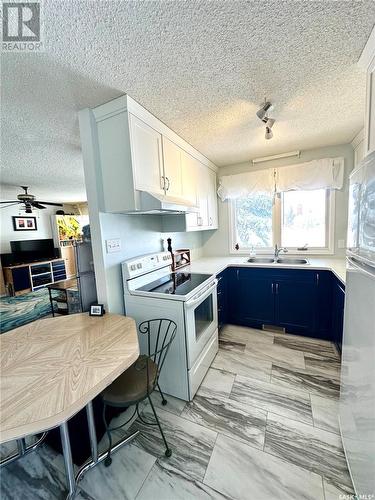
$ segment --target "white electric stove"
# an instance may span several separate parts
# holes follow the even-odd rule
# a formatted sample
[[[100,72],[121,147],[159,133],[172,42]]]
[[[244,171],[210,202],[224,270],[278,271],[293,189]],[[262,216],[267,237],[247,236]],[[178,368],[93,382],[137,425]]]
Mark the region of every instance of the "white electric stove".
[[[172,258],[169,252],[154,253],[131,259],[122,263],[125,308],[126,314],[134,318],[138,324],[146,320],[156,318],[166,318],[174,320],[178,326],[177,335],[168,353],[160,378],[160,384],[163,392],[188,401],[193,398],[218,350],[217,281],[213,275],[193,273],[181,271],[175,272],[171,271]],[[146,344],[143,336],[139,336],[141,352],[146,352]]]

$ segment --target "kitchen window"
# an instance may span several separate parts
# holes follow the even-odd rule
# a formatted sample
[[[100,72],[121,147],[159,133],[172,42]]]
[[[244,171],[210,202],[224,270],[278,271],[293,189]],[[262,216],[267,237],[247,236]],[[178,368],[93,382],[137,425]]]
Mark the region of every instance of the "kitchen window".
[[[333,254],[334,214],[334,191],[327,189],[317,189],[315,190],[297,190],[280,193],[275,196],[271,193],[257,192],[234,199],[230,203],[230,215],[231,233],[230,249],[232,253],[248,253],[252,248],[259,253],[271,253],[275,244],[287,247],[292,253],[315,254]],[[307,251],[297,249],[307,245]],[[236,244],[239,248],[237,251]]]

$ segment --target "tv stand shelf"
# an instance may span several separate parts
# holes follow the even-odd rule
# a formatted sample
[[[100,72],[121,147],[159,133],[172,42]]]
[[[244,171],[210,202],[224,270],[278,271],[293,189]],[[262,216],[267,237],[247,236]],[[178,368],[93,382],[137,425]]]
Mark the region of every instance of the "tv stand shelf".
[[[49,285],[66,279],[65,259],[53,259],[51,260],[46,260],[8,266],[3,268],[5,281],[9,294],[13,296],[20,295],[43,288]]]

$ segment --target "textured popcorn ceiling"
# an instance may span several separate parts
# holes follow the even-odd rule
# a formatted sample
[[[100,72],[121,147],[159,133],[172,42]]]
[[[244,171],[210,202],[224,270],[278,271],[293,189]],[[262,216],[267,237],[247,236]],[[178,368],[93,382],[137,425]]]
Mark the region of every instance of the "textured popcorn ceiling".
[[[365,78],[355,64],[370,33],[375,17],[375,3],[371,1],[207,1],[80,1],[44,0],[45,52],[40,54],[2,54],[2,182],[10,185],[29,184],[33,193],[47,200],[76,201],[85,199],[84,184],[77,115],[78,109],[94,106],[124,93],[128,93],[219,166],[286,151],[349,142],[362,126]],[[264,140],[264,128],[254,114],[265,95],[275,103],[274,139]],[[19,191],[7,186],[6,193]]]

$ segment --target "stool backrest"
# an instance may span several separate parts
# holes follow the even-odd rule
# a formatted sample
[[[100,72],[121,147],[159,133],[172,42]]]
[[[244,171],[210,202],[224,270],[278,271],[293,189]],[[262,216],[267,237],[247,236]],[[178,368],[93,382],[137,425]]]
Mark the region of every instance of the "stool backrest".
[[[157,378],[158,378],[171,344],[176,336],[177,328],[177,324],[169,319],[161,318],[159,319],[152,319],[144,321],[139,324],[139,332],[142,334],[147,335],[147,356],[158,365],[158,373]],[[149,367],[147,363],[147,378],[149,381]]]

